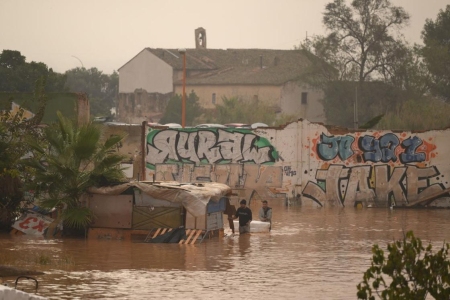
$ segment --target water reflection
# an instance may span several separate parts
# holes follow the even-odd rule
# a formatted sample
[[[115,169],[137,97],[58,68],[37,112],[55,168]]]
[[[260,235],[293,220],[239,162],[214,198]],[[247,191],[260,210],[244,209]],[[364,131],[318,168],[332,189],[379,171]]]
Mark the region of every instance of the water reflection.
[[[425,241],[440,246],[444,240],[450,240],[450,210],[400,210],[336,208],[332,209],[279,208],[274,211],[273,231],[269,234],[257,234],[211,239],[199,245],[147,244],[113,240],[85,240],[81,239],[47,240],[39,238],[0,236],[0,262],[43,270],[48,274],[38,277],[40,281],[39,294],[55,299],[119,298],[124,299],[135,299],[152,297],[173,299],[186,298],[229,298],[241,294],[247,298],[326,299],[338,299],[355,298],[356,286],[370,262],[370,248],[376,243],[383,245],[403,235],[408,230],[412,230]],[[37,264],[34,257],[43,253],[49,255],[53,263],[46,265]],[[13,278],[8,278],[7,282],[12,283]]]

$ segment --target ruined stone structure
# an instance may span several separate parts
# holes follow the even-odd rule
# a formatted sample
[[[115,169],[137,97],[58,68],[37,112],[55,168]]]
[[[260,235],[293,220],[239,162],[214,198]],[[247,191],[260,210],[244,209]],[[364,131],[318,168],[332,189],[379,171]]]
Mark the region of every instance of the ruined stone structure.
[[[186,93],[193,91],[199,96],[199,103],[205,109],[214,110],[217,105],[222,103],[223,97],[237,97],[245,101],[255,100],[268,104],[277,112],[296,116],[317,122],[325,122],[325,114],[320,100],[323,96],[323,91],[314,88],[299,80],[311,62],[302,50],[231,49],[206,49],[206,31],[202,28],[198,28],[195,32],[196,49],[186,49]],[[159,49],[145,48],[133,58],[119,69],[119,98],[118,121],[127,122],[133,114],[133,106],[121,102],[130,102],[131,97],[137,97],[135,90],[144,91],[149,94],[157,93],[162,94],[175,93],[182,94],[183,56],[175,49]],[[150,105],[145,105],[141,102],[141,116],[136,117],[134,121],[149,121],[149,115],[158,115],[157,108]],[[155,122],[158,118],[152,117]]]
[[[383,131],[351,131],[340,128],[327,127],[306,121],[298,121],[287,125],[283,128],[262,128],[254,130],[238,129],[189,129],[145,128],[144,163],[141,171],[147,180],[174,180],[182,182],[215,181],[226,184],[233,188],[234,195],[239,198],[245,198],[251,202],[267,199],[273,205],[297,204],[319,206],[354,206],[360,202],[366,206],[388,207],[393,205],[400,206],[407,206],[432,197],[430,205],[441,206],[450,206],[450,199],[446,189],[450,187],[450,168],[446,155],[450,150],[449,136],[450,130],[429,131],[420,133]],[[435,201],[433,195],[443,194]]]
[[[163,94],[155,92],[156,93],[147,93],[147,91],[142,89],[137,89],[132,93],[123,93],[119,94],[119,98],[117,110],[117,119],[123,122],[131,124],[139,124],[143,121],[156,122],[161,118],[166,108],[168,102],[173,93],[169,93]]]

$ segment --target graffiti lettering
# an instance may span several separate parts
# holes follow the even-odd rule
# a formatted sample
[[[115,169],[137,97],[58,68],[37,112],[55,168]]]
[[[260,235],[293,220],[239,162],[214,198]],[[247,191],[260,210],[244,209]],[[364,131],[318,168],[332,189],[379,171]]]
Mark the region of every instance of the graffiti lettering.
[[[292,170],[291,166],[287,166],[283,167],[284,174],[287,176],[296,176],[296,171]]]
[[[397,136],[389,132],[378,140],[371,136],[365,136],[359,139],[359,143],[360,149],[364,151],[363,157],[365,161],[379,162],[380,161],[385,163],[392,160],[394,162],[398,160],[395,154],[395,149],[399,144],[399,140]]]
[[[423,144],[422,140],[416,136],[403,140],[401,144],[399,138],[394,133],[388,133],[378,138],[370,135],[366,135],[358,138],[357,144],[363,155],[362,156],[365,162],[378,162],[387,163],[391,161],[396,163],[399,158],[401,163],[421,162],[426,160],[426,153],[416,153],[417,149]],[[345,161],[354,155],[354,151],[351,146],[356,139],[352,136],[328,136],[322,133],[320,137],[320,141],[317,144],[317,153],[320,159],[327,161],[333,160],[338,156],[341,161]],[[400,145],[402,153],[397,158],[396,149]]]
[[[228,163],[250,163],[261,164],[274,163],[277,156],[275,149],[267,140],[256,135],[248,130],[222,129],[206,130],[205,129],[184,131],[183,130],[154,130],[149,133],[147,139],[147,153],[146,160],[150,168],[154,169],[156,164],[185,163],[205,164]]]
[[[354,205],[355,201],[361,201],[374,203],[378,206],[387,206],[393,203],[396,205],[402,205],[422,199],[437,192],[444,190],[443,184],[438,183],[430,184],[430,179],[440,174],[436,167],[418,168],[420,167],[410,165],[403,167],[396,167],[391,172],[390,165],[381,165],[373,167],[369,166],[357,166],[348,168],[341,165],[330,165],[327,170],[318,170],[316,176],[317,183],[309,181],[302,192],[303,196],[307,197],[322,205],[328,204],[335,205]]]
[[[320,137],[320,143],[318,143],[318,149],[317,147],[319,157],[324,160],[328,161],[334,159],[338,154],[342,161],[347,159],[353,155],[353,151],[351,147],[355,137],[349,136],[330,137],[322,133]]]
[[[425,161],[426,156],[425,153],[416,153],[417,148],[423,143],[421,139],[416,136],[407,139],[402,142],[402,146],[405,150],[405,153],[401,153],[400,157],[400,161],[403,163],[416,162],[420,162]]]

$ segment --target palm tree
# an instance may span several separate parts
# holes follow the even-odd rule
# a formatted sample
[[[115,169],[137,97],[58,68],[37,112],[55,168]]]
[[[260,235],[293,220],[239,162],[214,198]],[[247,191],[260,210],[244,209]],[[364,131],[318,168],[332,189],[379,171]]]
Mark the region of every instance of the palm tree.
[[[36,195],[41,199],[40,206],[48,208],[60,207],[62,211],[60,217],[68,227],[85,228],[94,218],[92,211],[83,204],[83,197],[87,195],[87,191],[90,187],[97,186],[109,182],[116,182],[124,179],[123,169],[120,168],[120,163],[124,160],[124,156],[117,154],[113,150],[124,138],[124,136],[112,136],[103,141],[101,135],[101,128],[94,124],[90,123],[81,127],[64,117],[58,112],[58,122],[53,126],[44,129],[43,134],[44,141],[49,144],[45,147],[35,142],[29,143],[35,151],[34,158],[25,162],[25,164],[35,169],[35,182],[33,186],[36,191]]]

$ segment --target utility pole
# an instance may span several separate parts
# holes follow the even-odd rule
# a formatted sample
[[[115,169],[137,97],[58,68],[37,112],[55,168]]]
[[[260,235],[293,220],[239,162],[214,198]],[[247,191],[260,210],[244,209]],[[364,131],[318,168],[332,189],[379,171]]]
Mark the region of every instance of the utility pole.
[[[183,85],[182,104],[182,128],[185,128],[185,113],[186,109],[185,104],[185,89],[186,71],[186,49],[178,49],[179,53],[183,55]]]
[[[359,128],[358,115],[358,90],[356,85],[355,89],[355,93],[354,110],[354,128],[357,129]]]

